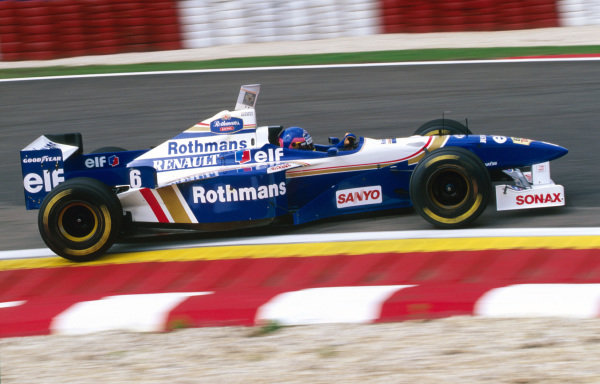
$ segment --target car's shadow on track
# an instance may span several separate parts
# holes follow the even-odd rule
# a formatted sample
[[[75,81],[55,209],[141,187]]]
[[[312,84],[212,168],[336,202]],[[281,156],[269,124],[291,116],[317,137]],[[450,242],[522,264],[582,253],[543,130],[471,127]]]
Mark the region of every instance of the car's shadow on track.
[[[319,234],[328,233],[332,234],[339,233],[374,231],[384,231],[389,230],[389,226],[385,224],[393,220],[419,220],[412,208],[404,208],[384,211],[338,216],[300,225],[295,225],[286,221],[274,223],[260,227],[210,232],[200,231],[189,229],[167,229],[138,227],[126,236],[121,238],[113,247],[109,253],[178,248],[226,243],[230,242],[238,244],[253,241],[260,237],[273,236]],[[423,225],[428,226],[423,220]]]
[[[139,252],[144,251],[207,246],[234,245],[260,243],[263,237],[298,235],[332,234],[335,239],[335,234],[366,232],[407,231],[418,231],[437,230],[433,226],[416,214],[411,208],[338,216],[300,225],[293,225],[284,221],[260,227],[213,232],[206,232],[194,230],[137,228],[134,232],[123,238],[111,248],[110,253]],[[464,229],[472,229],[517,228],[523,228],[523,235],[527,236],[527,228],[570,227],[579,227],[586,221],[578,222],[571,209],[563,207],[543,208],[533,210],[496,212],[495,203],[491,202],[480,218]],[[442,233],[447,230],[437,229]]]

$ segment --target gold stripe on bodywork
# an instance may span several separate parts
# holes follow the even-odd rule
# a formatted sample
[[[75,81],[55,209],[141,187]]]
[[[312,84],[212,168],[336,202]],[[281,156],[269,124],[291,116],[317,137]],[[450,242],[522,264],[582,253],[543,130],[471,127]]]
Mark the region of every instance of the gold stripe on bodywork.
[[[416,156],[408,160],[408,165],[413,165],[417,163],[422,160],[422,159],[426,154],[427,153],[435,150],[440,148],[444,146],[449,137],[450,136],[435,136],[431,144],[427,149],[427,150],[420,153]]]
[[[184,131],[187,132],[210,132],[210,125],[206,124],[198,123],[194,125],[186,130]]]
[[[425,155],[425,152],[421,152],[420,154],[408,160],[408,165],[413,165],[417,163],[422,160],[422,159]]]
[[[175,192],[176,185],[169,186],[157,189],[157,191],[163,201],[164,205],[168,210],[175,223],[192,223],[192,222],[181,202],[178,197],[176,191]]]

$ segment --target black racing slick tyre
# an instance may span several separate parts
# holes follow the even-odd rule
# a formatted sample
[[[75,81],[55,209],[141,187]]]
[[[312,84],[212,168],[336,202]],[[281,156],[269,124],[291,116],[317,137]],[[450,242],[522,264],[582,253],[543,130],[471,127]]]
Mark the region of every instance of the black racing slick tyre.
[[[89,178],[74,178],[66,181],[55,188],[46,196],[41,205],[38,217],[38,226],[42,238],[49,248],[57,254],[71,261],[80,262],[95,260],[110,248],[119,234],[122,222],[122,209],[119,199],[108,186],[97,180]]]
[[[431,152],[420,161],[411,175],[410,186],[410,195],[414,208],[421,216],[434,225],[440,228],[457,228],[465,226],[474,221],[486,208],[491,192],[491,182],[487,169],[478,157],[466,149],[452,147],[454,148],[444,148]]]
[[[427,136],[440,135],[438,136],[451,135],[467,135],[472,134],[468,127],[461,123],[457,121],[450,119],[438,119],[427,122],[418,128],[414,133],[416,135]]]

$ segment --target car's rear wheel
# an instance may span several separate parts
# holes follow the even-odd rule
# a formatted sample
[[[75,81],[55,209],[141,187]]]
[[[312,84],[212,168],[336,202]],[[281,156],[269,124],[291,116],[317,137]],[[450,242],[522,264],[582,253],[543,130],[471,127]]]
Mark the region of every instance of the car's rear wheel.
[[[479,158],[468,150],[461,148],[443,148],[430,153],[421,160],[412,174],[410,184],[410,196],[416,211],[429,222],[440,228],[455,228],[464,226],[474,221],[486,208],[491,192],[491,182],[486,168]]]
[[[425,123],[417,129],[414,133],[416,135],[427,136],[440,135],[438,136],[449,135],[468,135],[472,133],[467,126],[457,121],[450,119],[436,119]]]
[[[110,248],[119,234],[122,222],[122,210],[120,202],[110,188],[98,180],[87,178],[75,178],[61,184],[50,192],[44,199],[40,208],[38,219],[38,225],[42,239],[52,251],[65,258],[77,262],[90,261],[98,258]]]

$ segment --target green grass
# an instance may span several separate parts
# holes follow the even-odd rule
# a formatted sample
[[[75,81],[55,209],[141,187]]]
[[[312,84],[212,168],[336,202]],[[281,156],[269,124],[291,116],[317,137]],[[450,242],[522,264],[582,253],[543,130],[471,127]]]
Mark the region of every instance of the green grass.
[[[187,70],[279,66],[365,63],[458,60],[495,59],[523,56],[580,54],[600,54],[600,46],[531,47],[511,47],[489,48],[405,50],[345,53],[250,57],[188,62],[158,63],[152,63],[121,65],[97,65],[72,67],[64,66],[34,68],[0,69],[0,78],[41,77],[52,76],[138,72]]]
[[[271,320],[259,327],[255,327],[251,333],[250,332],[249,337],[256,337],[265,336],[273,333],[283,328],[283,326],[276,321]]]

